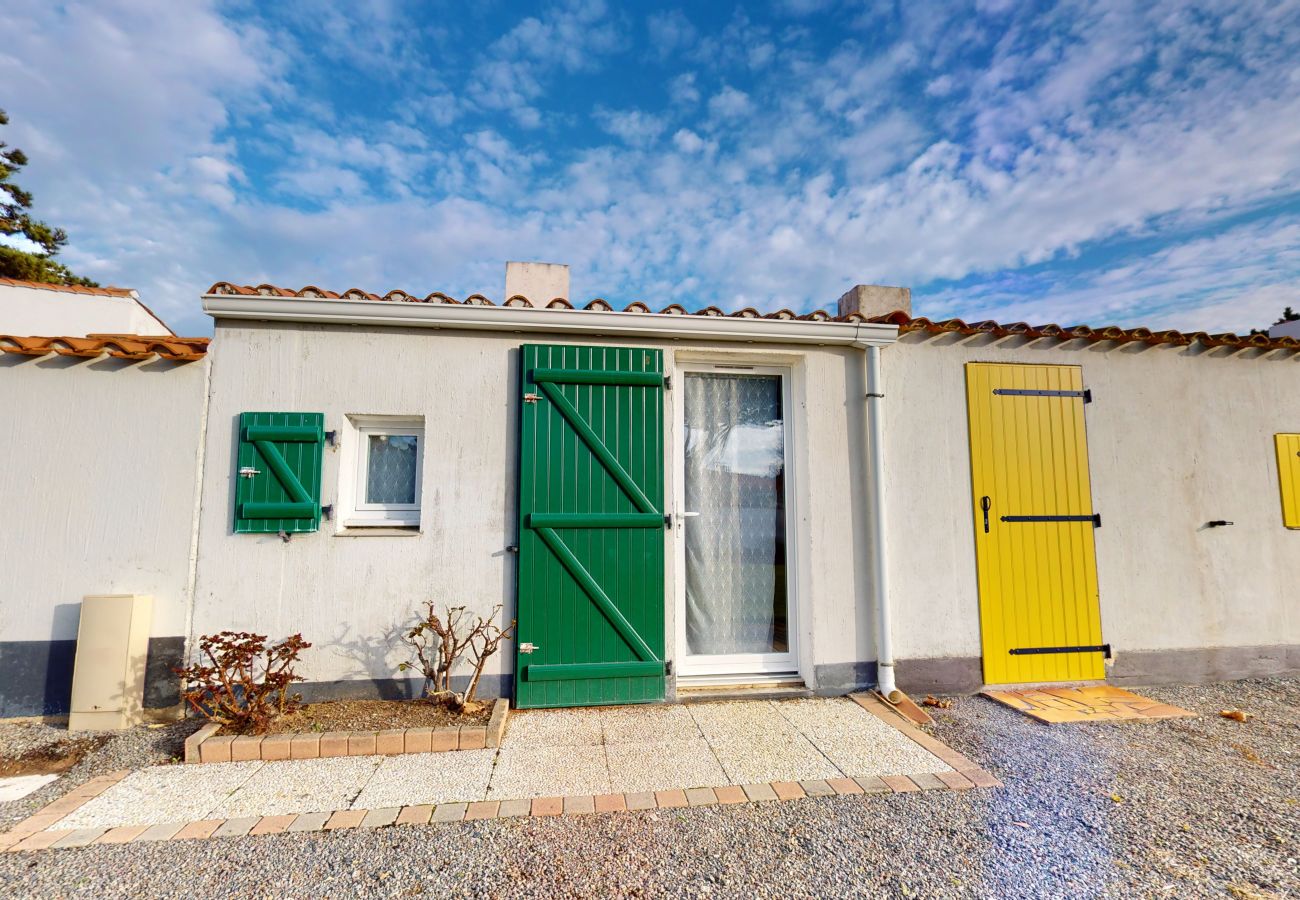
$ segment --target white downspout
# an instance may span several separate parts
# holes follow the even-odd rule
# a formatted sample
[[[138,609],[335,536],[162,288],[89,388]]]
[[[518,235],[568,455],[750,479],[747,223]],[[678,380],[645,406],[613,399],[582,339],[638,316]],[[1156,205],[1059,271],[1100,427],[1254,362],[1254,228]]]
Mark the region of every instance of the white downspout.
[[[885,553],[885,507],[884,498],[885,476],[883,450],[883,384],[881,376],[880,347],[870,345],[865,348],[866,408],[869,465],[868,504],[868,527],[871,542],[873,591],[876,608],[877,679],[879,693],[891,702],[898,702],[902,696],[895,683],[888,570]]]

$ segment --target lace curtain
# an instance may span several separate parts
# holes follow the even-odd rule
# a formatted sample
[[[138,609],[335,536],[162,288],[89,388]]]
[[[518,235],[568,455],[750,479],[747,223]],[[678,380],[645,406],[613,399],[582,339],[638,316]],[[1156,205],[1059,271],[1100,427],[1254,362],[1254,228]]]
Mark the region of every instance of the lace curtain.
[[[370,435],[369,440],[369,458],[367,471],[366,502],[373,504],[414,504],[417,472],[417,454],[418,438],[411,435]]]
[[[685,378],[685,509],[700,514],[685,519],[686,577],[686,635],[690,654],[781,653],[787,649],[783,409],[779,376],[730,374],[691,374]]]

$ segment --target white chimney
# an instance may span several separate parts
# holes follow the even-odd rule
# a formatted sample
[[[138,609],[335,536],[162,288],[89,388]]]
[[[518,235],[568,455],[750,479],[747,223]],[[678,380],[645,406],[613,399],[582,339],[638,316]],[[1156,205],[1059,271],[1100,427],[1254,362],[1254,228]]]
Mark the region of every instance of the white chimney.
[[[854,312],[868,318],[885,315],[897,311],[911,315],[910,288],[876,285],[856,285],[838,299],[838,315],[844,316]]]
[[[505,301],[516,296],[526,297],[534,307],[544,307],[551,301],[557,298],[568,300],[570,293],[569,265],[539,262],[511,262],[506,263]]]

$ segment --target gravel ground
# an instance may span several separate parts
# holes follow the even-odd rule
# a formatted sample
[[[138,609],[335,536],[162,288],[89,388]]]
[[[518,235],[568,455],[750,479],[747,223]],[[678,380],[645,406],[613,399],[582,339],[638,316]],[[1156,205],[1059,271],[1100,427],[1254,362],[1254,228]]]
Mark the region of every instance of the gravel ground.
[[[341,832],[0,855],[0,895],[130,897],[177,896],[290,897],[605,896],[816,897],[851,895],[922,897],[1300,897],[1296,841],[1300,829],[1300,681],[1275,679],[1147,690],[1148,695],[1203,713],[1202,718],[1102,725],[1044,726],[981,698],[963,698],[937,716],[935,735],[993,770],[1008,783],[1002,790],[823,799],[763,805]],[[1245,725],[1218,717],[1225,707],[1255,713]]]
[[[146,726],[123,732],[79,732],[78,737],[102,734],[107,736],[106,744],[84,758],[55,781],[21,800],[0,804],[0,830],[4,830],[74,788],[96,776],[123,769],[131,769],[178,760],[183,755],[184,739],[202,724],[193,720],[156,727]],[[53,727],[37,723],[0,724],[0,758],[13,758],[33,750],[67,741],[70,735],[64,726]]]

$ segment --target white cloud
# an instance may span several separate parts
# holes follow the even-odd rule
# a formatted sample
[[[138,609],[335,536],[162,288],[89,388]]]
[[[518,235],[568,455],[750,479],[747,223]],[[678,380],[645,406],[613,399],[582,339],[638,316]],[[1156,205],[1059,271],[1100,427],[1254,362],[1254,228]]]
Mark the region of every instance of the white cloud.
[[[717,119],[734,119],[744,115],[750,110],[750,100],[748,94],[731,86],[725,86],[709,100],[708,106],[711,114]]]
[[[696,75],[692,71],[675,76],[669,83],[669,95],[676,104],[691,105],[697,103],[701,96],[696,83]]]
[[[653,115],[640,110],[629,110],[621,111],[599,108],[594,111],[594,118],[606,132],[619,138],[629,145],[641,147],[655,142],[665,129],[666,123],[662,117]]]
[[[1300,296],[1300,223],[1283,219],[1268,219],[1237,225],[1212,236],[1191,237],[1159,251],[1129,254],[1116,262],[1082,272],[1049,273],[1008,285],[995,281],[950,289],[920,299],[926,314],[937,316],[959,315],[977,320],[993,309],[1007,321],[1031,320],[1035,323],[1078,324],[1081,311],[1087,311],[1091,325],[1147,326],[1156,329],[1202,330],[1214,333],[1264,328],[1276,320],[1286,305],[1297,306]]]
[[[662,58],[667,58],[688,50],[695,44],[699,36],[695,27],[681,10],[675,9],[651,14],[646,21],[647,31],[651,52]]]
[[[674,146],[681,152],[687,154],[704,153],[710,156],[717,151],[717,141],[707,141],[690,129],[680,129],[674,134],[673,139]]]

